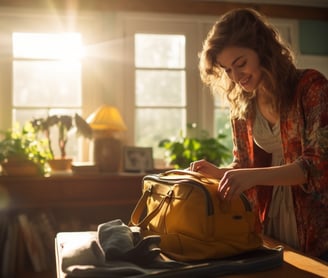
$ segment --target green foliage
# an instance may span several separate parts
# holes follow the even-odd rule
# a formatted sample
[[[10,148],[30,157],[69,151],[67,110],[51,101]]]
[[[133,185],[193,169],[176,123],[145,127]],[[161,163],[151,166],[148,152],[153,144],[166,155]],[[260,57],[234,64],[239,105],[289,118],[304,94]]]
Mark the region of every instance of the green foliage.
[[[15,125],[13,129],[10,129],[6,131],[0,131],[2,138],[0,142],[0,163],[1,163],[7,160],[29,160],[33,162],[38,165],[41,173],[44,173],[45,169],[45,165],[48,160],[52,158],[52,155],[49,149],[47,139],[39,139],[35,130],[31,124],[27,123],[21,130],[19,124]]]
[[[189,167],[190,163],[197,160],[204,159],[216,165],[220,165],[224,163],[231,158],[231,151],[225,146],[220,142],[227,136],[223,134],[218,134],[217,137],[210,137],[207,131],[201,130],[199,136],[195,135],[191,136],[183,136],[181,131],[179,138],[169,139],[165,139],[159,142],[159,146],[165,149],[167,153],[168,162],[176,168],[179,169],[183,169]],[[194,125],[189,124],[187,127],[189,131],[193,131],[190,129],[195,129]],[[190,134],[196,132],[188,132]]]
[[[31,121],[32,126],[38,132],[43,131],[47,137],[50,151],[54,157],[50,133],[51,126],[57,126],[59,135],[58,144],[60,150],[60,154],[61,158],[66,158],[66,146],[68,139],[68,132],[74,127],[73,123],[74,121],[77,131],[78,135],[81,135],[87,138],[92,138],[92,130],[88,123],[80,116],[76,113],[74,116],[66,115],[53,115],[46,118],[38,118]]]

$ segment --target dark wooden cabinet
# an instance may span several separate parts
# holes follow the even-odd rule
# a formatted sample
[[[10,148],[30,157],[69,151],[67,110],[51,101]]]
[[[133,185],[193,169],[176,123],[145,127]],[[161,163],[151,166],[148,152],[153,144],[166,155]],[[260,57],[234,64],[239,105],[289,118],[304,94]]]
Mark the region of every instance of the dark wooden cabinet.
[[[141,194],[142,179],[144,175],[140,174],[123,174],[116,174],[58,175],[46,177],[18,177],[0,176],[0,196],[1,218],[14,219],[20,214],[32,215],[41,212],[50,213],[55,225],[56,232],[62,231],[91,230],[96,229],[99,224],[118,218],[128,223],[130,215]],[[34,277],[33,271],[33,267],[23,269],[20,267],[16,272],[15,277]],[[42,277],[54,277],[55,272],[51,269]],[[35,273],[36,277],[43,274]],[[2,237],[2,241],[7,240]],[[17,241],[22,244],[22,240]],[[5,242],[1,242],[2,247]]]

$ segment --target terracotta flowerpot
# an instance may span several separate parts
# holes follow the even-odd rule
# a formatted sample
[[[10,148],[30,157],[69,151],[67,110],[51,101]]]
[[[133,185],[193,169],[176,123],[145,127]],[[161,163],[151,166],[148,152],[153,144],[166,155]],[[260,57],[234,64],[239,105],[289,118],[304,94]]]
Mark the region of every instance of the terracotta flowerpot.
[[[59,158],[57,159],[53,159],[48,161],[48,163],[52,171],[70,171],[72,166],[72,159],[66,158]]]
[[[8,160],[8,161],[1,163],[2,170],[2,174],[4,175],[13,176],[33,176],[40,175],[41,173],[39,166],[29,160]]]

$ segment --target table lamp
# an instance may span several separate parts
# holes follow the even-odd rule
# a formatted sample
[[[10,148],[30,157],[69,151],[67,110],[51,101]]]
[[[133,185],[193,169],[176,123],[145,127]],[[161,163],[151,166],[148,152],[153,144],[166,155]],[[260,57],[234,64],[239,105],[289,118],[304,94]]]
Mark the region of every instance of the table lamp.
[[[125,124],[119,112],[115,107],[107,105],[103,105],[90,115],[86,120],[92,128],[94,141],[93,158],[94,162],[98,167],[101,172],[113,172],[111,173],[119,172],[121,164],[122,156],[122,140],[119,135],[121,131],[123,131],[127,129]]]

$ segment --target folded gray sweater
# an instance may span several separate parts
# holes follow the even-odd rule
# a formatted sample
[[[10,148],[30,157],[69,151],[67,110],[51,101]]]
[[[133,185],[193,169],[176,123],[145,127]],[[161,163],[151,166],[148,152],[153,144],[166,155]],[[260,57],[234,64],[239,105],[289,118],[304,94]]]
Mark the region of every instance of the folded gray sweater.
[[[61,261],[62,271],[70,276],[77,277],[124,277],[149,273],[151,269],[158,268],[171,268],[182,264],[177,262],[168,260],[162,260],[159,246],[160,240],[160,236],[150,236],[142,238],[137,227],[129,227],[123,223],[119,218],[99,225],[97,231],[81,232],[73,233],[75,238],[70,238],[69,241],[58,238],[59,242],[63,243],[61,247]],[[64,236],[70,233],[59,233],[56,237]]]

